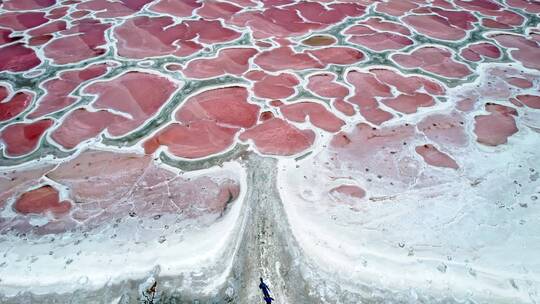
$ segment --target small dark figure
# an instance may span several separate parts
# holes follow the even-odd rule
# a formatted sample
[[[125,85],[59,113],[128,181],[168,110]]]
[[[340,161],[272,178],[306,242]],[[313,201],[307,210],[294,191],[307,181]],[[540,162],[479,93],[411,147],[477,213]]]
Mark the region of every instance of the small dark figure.
[[[264,299],[267,304],[271,304],[274,299],[271,297],[269,293],[270,291],[269,287],[264,283],[262,278],[260,278],[260,283],[259,287],[262,291],[264,296]]]

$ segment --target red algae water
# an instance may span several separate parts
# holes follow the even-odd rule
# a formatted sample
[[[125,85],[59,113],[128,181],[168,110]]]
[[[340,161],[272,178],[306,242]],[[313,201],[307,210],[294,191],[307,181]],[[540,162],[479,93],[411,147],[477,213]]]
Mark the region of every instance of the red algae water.
[[[537,0],[132,0],[0,0],[0,303],[257,303],[263,300],[257,286],[263,277],[277,303],[540,303],[540,4]]]

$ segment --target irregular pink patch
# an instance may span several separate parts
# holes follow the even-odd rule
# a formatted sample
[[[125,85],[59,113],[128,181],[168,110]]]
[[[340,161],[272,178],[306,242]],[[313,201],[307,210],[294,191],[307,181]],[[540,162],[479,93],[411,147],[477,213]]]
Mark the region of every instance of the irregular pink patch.
[[[6,71],[17,72],[26,71],[31,69],[39,65],[41,61],[36,55],[34,51],[30,48],[25,47],[22,43],[18,43],[9,45],[0,47],[0,71]]]
[[[437,39],[455,41],[463,39],[466,35],[466,31],[458,27],[452,26],[447,19],[441,16],[434,14],[427,15],[410,15],[403,17],[403,21],[407,24],[414,28],[418,32],[427,36]]]
[[[84,89],[83,93],[96,95],[97,97],[92,104],[94,108],[106,110],[109,109],[125,113],[131,117],[122,121],[114,122],[110,123],[107,129],[112,136],[120,136],[125,135],[139,126],[158,111],[178,87],[178,85],[165,77],[150,73],[134,72],[127,72],[113,79],[93,83]]]
[[[51,35],[44,35],[42,36],[29,38],[28,45],[31,46],[40,46],[46,43],[52,39],[54,37]]]
[[[434,95],[442,95],[446,92],[443,86],[433,80],[424,77],[418,76],[405,76],[394,71],[389,69],[381,68],[376,68],[369,71],[380,81],[388,85],[395,87],[399,91],[405,94],[412,95],[419,90],[423,89],[428,93]]]
[[[209,44],[217,43],[221,43],[234,40],[240,37],[240,33],[237,32],[227,27],[223,27],[219,21],[209,21],[201,19],[201,20],[186,21],[185,23],[188,29],[188,34],[202,43]]]
[[[438,150],[437,148],[430,144],[424,144],[426,145],[418,146],[414,149],[424,160],[427,164],[438,167],[450,168],[454,169],[458,169],[459,167],[455,160],[448,155]]]
[[[262,3],[264,3],[264,7],[268,7],[281,6],[288,4],[290,4],[294,2],[294,0],[261,0]]]
[[[74,148],[81,142],[95,137],[106,129],[113,136],[122,136],[134,130],[155,114],[169,98],[178,86],[167,78],[153,74],[141,72],[127,72],[113,79],[94,83],[84,89],[83,93],[97,95],[92,104],[98,111],[92,112],[80,108],[72,112],[64,119],[62,123],[52,134],[52,138],[61,145],[68,149]],[[107,111],[108,109],[125,114],[121,116]]]
[[[18,123],[9,125],[2,130],[0,137],[4,143],[5,149],[5,154],[9,156],[21,156],[29,153],[36,148],[46,130],[52,126],[53,122],[50,118],[29,123]]]
[[[500,58],[501,54],[499,48],[492,44],[487,42],[482,42],[478,43],[474,43],[469,45],[461,51],[461,56],[468,60],[473,61],[480,61],[484,57],[492,58],[493,59]]]
[[[253,91],[256,96],[261,98],[278,99],[282,99],[291,96],[296,92],[295,88],[300,82],[294,74],[285,73],[281,73],[277,75],[271,75],[263,73],[255,78],[252,78],[254,74],[258,72],[251,72],[246,76],[256,82],[253,86]]]
[[[21,195],[14,205],[14,209],[21,214],[39,214],[46,215],[48,212],[58,216],[68,213],[71,208],[70,202],[66,201],[60,202],[58,191],[52,187],[47,185],[27,192]]]
[[[417,126],[418,130],[424,134],[428,139],[442,146],[457,146],[462,147],[467,145],[468,141],[468,137],[465,128],[464,118],[456,113],[452,113],[450,114],[433,114],[426,117],[419,122]]]
[[[416,93],[412,95],[401,94],[396,97],[392,98],[387,98],[380,101],[385,104],[385,105],[399,112],[407,114],[411,114],[417,112],[419,107],[429,107],[435,104],[434,100],[430,95],[422,93]]]
[[[213,1],[204,1],[202,7],[197,10],[197,14],[202,17],[209,20],[218,19],[223,19],[227,20],[233,17],[237,13],[243,9],[236,5],[229,3],[225,2]]]
[[[231,146],[234,142],[234,137],[238,130],[237,128],[222,126],[212,122],[203,120],[184,125],[176,123],[171,124],[144,143],[145,153],[150,154],[154,153],[160,146],[166,146],[168,152],[180,157],[191,159],[200,158],[223,152]]]
[[[348,116],[353,116],[356,112],[354,108],[351,104],[347,102],[342,99],[337,99],[333,101],[332,104],[337,110],[344,114]]]
[[[189,41],[192,37],[186,32],[188,31],[185,25],[174,25],[173,19],[169,17],[153,17],[141,16],[128,19],[121,25],[115,29],[114,34],[118,40],[117,44],[118,54],[121,56],[131,58],[140,58],[169,55],[174,54],[182,56],[188,56],[202,48],[198,43]]]
[[[79,19],[84,17],[91,13],[90,11],[82,10],[78,10],[80,11],[76,11],[70,14],[69,16],[74,19]]]
[[[449,1],[451,0],[435,0],[431,2],[433,7],[434,6],[435,6],[447,9],[453,9],[457,8]]]
[[[413,9],[418,7],[418,4],[412,2],[406,1],[389,1],[387,2],[381,2],[377,3],[375,10],[378,12],[389,14],[389,15],[398,17],[403,15],[407,12]]]
[[[495,40],[504,47],[510,48],[511,49],[510,53],[512,57],[519,61],[526,67],[535,69],[540,70],[540,61],[536,59],[540,57],[540,47],[539,43],[533,40],[528,39],[522,36],[511,34],[496,34],[489,37]]]
[[[68,6],[63,6],[61,7],[60,7],[50,10],[48,14],[47,13],[47,18],[52,19],[59,19],[67,15],[69,8]],[[66,2],[65,4],[67,4]]]
[[[287,69],[300,70],[312,68],[322,68],[329,64],[351,64],[362,60],[365,56],[361,52],[352,48],[344,47],[330,47],[314,50],[309,50],[304,53],[296,53],[289,47],[281,47],[260,53],[255,59],[255,63],[265,70],[270,71],[278,71]]]
[[[314,102],[298,102],[291,104],[286,104],[280,107],[281,112],[287,120],[298,122],[306,122],[309,117],[309,122],[318,127],[329,132],[338,132],[345,123],[333,114],[322,105]]]
[[[257,53],[257,50],[252,48],[228,48],[226,49],[221,49],[216,58],[202,58],[191,61],[183,71],[183,72],[186,77],[197,78],[207,78],[219,76],[226,74],[240,75],[246,72],[249,67],[249,59]]]
[[[11,119],[15,117],[24,111],[31,103],[33,98],[33,94],[29,92],[25,91],[15,93],[10,100],[0,103],[0,121],[5,121]],[[8,95],[3,96],[2,92],[0,92],[0,101]],[[0,87],[1,88],[5,87]]]
[[[348,102],[358,105],[361,113],[367,121],[378,125],[393,118],[393,115],[381,109],[379,101],[394,109],[403,113],[412,113],[416,112],[418,107],[430,106],[434,104],[434,98],[430,95],[443,95],[445,91],[443,87],[438,83],[425,77],[417,76],[404,76],[392,70],[384,68],[373,68],[366,72],[362,72],[354,70],[346,74],[346,81],[355,87],[355,95],[347,99]]]
[[[348,101],[359,106],[360,108],[360,112],[365,119],[370,122],[376,124],[380,124],[392,118],[393,115],[379,108],[379,104],[375,97],[393,97],[389,86],[380,82],[372,75],[368,73],[363,73],[356,71],[350,71],[346,77],[347,81],[356,88],[355,95],[349,98]]]
[[[111,124],[124,122],[126,119],[103,110],[99,111],[91,112],[84,109],[77,109],[68,114],[63,120],[60,126],[51,133],[51,138],[66,149],[73,149],[82,142],[97,136],[107,128]]]
[[[318,95],[323,97],[332,98],[343,98],[349,94],[348,88],[336,82],[335,83],[336,76],[333,74],[329,74],[326,73],[322,74],[318,74],[310,76],[308,80],[307,88]]]
[[[459,0],[455,2],[465,10],[473,12],[475,11],[479,13],[483,16],[482,20],[482,24],[488,27],[497,28],[510,28],[514,26],[518,26],[522,24],[524,20],[523,16],[520,15],[493,1],[479,0],[469,1]]]
[[[485,0],[474,0],[470,1],[464,0],[457,0],[456,3],[462,7],[471,9],[472,10],[483,12],[494,11],[498,10],[502,7],[501,6],[493,1]]]
[[[3,168],[1,173],[3,177],[2,181],[0,184],[0,208],[3,208],[11,197],[14,200],[29,189],[37,187],[40,183],[40,180],[42,176],[55,167],[55,165],[41,163],[43,164],[34,164],[30,166],[22,166],[19,168]]]
[[[199,8],[202,4],[195,0],[185,0],[181,1],[169,0],[161,0],[149,7],[153,12],[168,14],[179,17],[187,17],[192,16],[194,9]]]
[[[413,51],[411,54],[393,54],[391,57],[396,63],[406,68],[419,68],[437,75],[450,78],[463,78],[473,73],[468,67],[469,66],[457,62],[452,58],[452,54],[447,48],[427,46],[429,47],[422,47]]]
[[[176,123],[171,124],[164,129],[160,131],[144,143],[145,154],[152,154],[161,146],[166,146],[168,151],[176,156],[191,159],[206,157],[215,154],[222,152],[229,148],[234,142],[234,138],[239,129],[217,124],[211,121],[205,120],[200,120],[185,125]]]
[[[63,20],[56,20],[58,21],[53,21],[41,26],[28,31],[28,34],[33,37],[38,37],[47,35],[55,33],[61,31],[65,30],[67,26],[65,21]]]
[[[274,118],[265,121],[258,125],[242,133],[239,138],[244,141],[249,140],[253,141],[258,151],[264,154],[287,156],[294,155],[304,151],[310,147],[314,143],[315,133],[310,130],[300,130],[282,119]]]
[[[456,107],[459,111],[468,112],[472,111],[474,108],[475,104],[477,100],[476,97],[467,97],[457,102]]]
[[[466,30],[470,30],[474,28],[473,23],[478,21],[474,14],[466,10],[448,10],[436,7],[426,7],[413,10],[412,12],[420,14],[427,14],[432,17],[433,15],[442,17],[451,27]]]
[[[364,54],[361,52],[355,49],[347,47],[328,47],[315,50],[308,50],[307,53],[312,55],[316,58],[325,66],[329,64],[334,64],[347,65],[355,63],[360,61],[364,59]]]
[[[99,18],[113,18],[127,16],[135,13],[139,11],[143,6],[152,0],[122,0],[118,1],[98,0],[91,0],[89,1],[85,1],[81,3],[76,6],[77,10],[88,10],[96,12],[95,16]]]
[[[17,31],[22,31],[39,26],[49,21],[45,16],[45,13],[41,12],[8,12],[6,13],[0,14],[0,26],[8,28]]]
[[[107,42],[105,39],[104,33],[111,25],[107,23],[102,23],[93,19],[77,20],[72,22],[72,26],[68,29],[60,32],[62,36],[53,40],[43,48],[45,56],[52,59],[54,64],[65,64],[78,62],[102,55],[106,52],[105,46]]]
[[[402,24],[385,20],[379,17],[371,17],[366,20],[359,23],[359,24],[368,26],[369,27],[380,32],[392,32],[397,34],[401,34],[407,36],[411,35],[410,31],[407,27],[402,25]],[[349,31],[347,29],[346,33]]]
[[[418,13],[423,13],[420,15],[410,15],[403,17],[403,21],[414,28],[418,32],[432,38],[446,40],[456,41],[464,38],[467,30],[473,29],[472,23],[477,21],[476,17],[472,14],[466,11],[460,11],[446,10],[439,8],[424,8],[414,11]]]
[[[177,120],[185,124],[191,123],[200,120],[209,120],[214,121],[219,124],[225,125],[237,128],[247,128],[251,127],[256,123],[259,110],[259,106],[247,102],[248,92],[246,88],[237,86],[224,88],[208,90],[189,98],[177,112],[175,116]]]
[[[540,13],[540,3],[537,2],[533,0],[507,0],[506,2],[509,6],[517,8],[521,8],[528,12],[529,13],[536,13],[536,14]]]
[[[36,10],[41,9],[52,6],[56,3],[56,0],[5,0],[7,1],[3,1],[3,3],[2,8],[8,10],[16,11],[25,10]]]
[[[523,78],[515,77],[510,77],[505,79],[506,82],[516,87],[522,88],[524,89],[531,88],[533,85],[533,83],[529,80]]]
[[[512,26],[490,19],[482,19],[482,21],[481,25],[484,27],[495,29],[511,29],[512,27]]]
[[[284,8],[273,7],[265,9],[263,12],[257,11],[249,11],[235,14],[229,21],[232,24],[241,27],[249,27],[253,32],[254,39],[263,39],[271,37],[287,37],[303,35],[309,31],[324,28],[322,24],[310,22],[306,21],[299,16],[296,10],[289,8]]]
[[[259,47],[264,49],[272,47],[273,45],[270,43],[262,41],[256,41],[255,44],[256,46],[260,46]]]
[[[540,109],[540,96],[535,95],[531,95],[527,94],[528,95],[520,95],[515,97],[522,103],[531,108],[536,109]]]
[[[491,113],[487,115],[481,115],[475,116],[475,123],[474,132],[477,137],[477,141],[482,144],[490,146],[495,146],[507,143],[507,138],[518,132],[515,121],[513,116],[517,116],[517,111],[513,108],[508,107],[496,104],[488,103],[486,106],[486,110]]]
[[[233,40],[241,36],[239,33],[228,28],[223,27],[219,21],[195,20],[188,20],[176,25],[172,17],[154,17],[141,16],[128,19],[114,30],[114,34],[118,41],[117,43],[118,53],[121,56],[131,58],[141,58],[171,55],[182,57],[190,55],[200,50],[203,46],[199,43],[219,43]]]
[[[391,88],[387,85],[381,82],[373,75],[369,73],[365,73],[357,71],[352,71],[347,74],[346,80],[351,84],[363,95],[357,97],[360,97],[367,100],[367,99],[375,97],[392,97]],[[359,102],[360,106],[363,102]]]
[[[0,45],[2,45],[10,43],[22,38],[22,37],[17,38],[15,37],[10,37],[10,36],[12,33],[12,31],[8,29],[6,29],[0,28]]]
[[[518,116],[518,112],[513,107],[509,107],[493,103],[486,103],[485,108],[488,112],[497,114],[506,115]]]
[[[375,51],[396,50],[413,44],[413,41],[407,37],[411,32],[405,27],[397,23],[386,21],[378,17],[372,17],[354,26],[350,27],[344,31],[344,35],[349,35],[348,41],[368,48]]]
[[[45,81],[42,86],[46,90],[46,94],[41,97],[38,102],[38,106],[27,116],[30,118],[36,118],[63,109],[79,100],[79,98],[70,95],[76,88],[86,81],[96,78],[105,74],[108,70],[108,64],[96,64],[81,70],[73,70],[61,72],[58,77]]]
[[[397,34],[385,32],[379,33],[375,32],[370,34],[360,35],[355,35],[348,38],[348,41],[355,44],[363,46],[367,48],[375,51],[398,50],[413,44],[412,40],[404,36]]]
[[[319,3],[315,2],[299,2],[299,3],[286,7],[296,9],[301,16],[311,22],[323,24],[335,24],[341,21],[346,17],[350,17],[359,16],[363,14],[365,10],[365,7],[356,3],[342,3],[330,4],[326,7]]]
[[[302,53],[296,53],[289,47],[281,47],[262,52],[256,57],[254,62],[263,69],[269,71],[277,71],[289,69],[300,70],[314,68],[324,68],[323,64],[308,54]]]
[[[245,87],[229,87],[227,88],[215,89],[202,92],[188,99],[185,103],[177,112],[175,116],[179,123],[173,123],[157,133],[144,143],[145,153],[150,154],[154,152],[161,146],[167,146],[169,152],[177,156],[187,158],[199,158],[222,152],[233,144],[236,133],[242,128],[250,128],[256,124],[260,107],[247,102],[248,93]]]

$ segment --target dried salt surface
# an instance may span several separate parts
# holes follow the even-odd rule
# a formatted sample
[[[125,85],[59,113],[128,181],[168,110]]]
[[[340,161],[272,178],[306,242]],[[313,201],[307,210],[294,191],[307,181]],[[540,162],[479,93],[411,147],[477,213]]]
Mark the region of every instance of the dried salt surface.
[[[514,113],[519,133],[508,137],[508,143],[491,148],[474,142],[479,138],[474,129],[474,118],[483,113],[504,111],[488,103],[486,112],[482,104],[489,100],[511,105],[506,97],[479,97],[473,109],[463,114],[454,113],[457,101],[486,89],[497,79],[499,72],[515,73],[507,66],[485,65],[476,70],[480,77],[473,84],[463,84],[447,91],[448,101],[431,109],[430,120],[420,121],[421,117],[388,123],[373,130],[367,125],[350,126],[348,130],[333,137],[328,147],[318,150],[300,162],[281,160],[279,168],[278,186],[293,233],[307,256],[332,279],[354,290],[355,286],[386,289],[405,293],[411,289],[418,295],[430,294],[435,302],[449,298],[474,300],[482,303],[494,300],[503,302],[534,303],[540,284],[537,252],[540,248],[536,243],[540,230],[535,220],[540,214],[540,208],[536,202],[540,188],[537,177],[539,154],[535,148],[540,142],[537,131],[520,116],[527,110]],[[335,189],[351,185],[365,190],[366,196],[335,199]],[[329,297],[338,296],[329,283],[323,293]],[[508,94],[519,94],[519,90],[508,89]],[[424,145],[426,138],[437,145]],[[453,112],[451,120],[440,119]],[[490,133],[505,132],[492,127]]]
[[[538,22],[539,4],[530,0],[334,1],[305,2],[292,0],[171,1],[167,0],[105,1],[5,0],[0,7],[0,302],[133,302],[143,298],[155,281],[157,289],[156,299],[164,302],[185,301],[251,303],[261,300],[254,282],[264,275],[278,303],[447,303],[535,303],[540,301],[539,214],[538,144],[540,129],[540,32]]]
[[[70,292],[77,288],[97,289],[111,282],[141,278],[152,272],[155,265],[160,265],[160,275],[165,276],[195,272],[214,267],[219,270],[208,274],[208,280],[203,289],[209,290],[222,283],[222,275],[230,265],[230,256],[223,255],[235,240],[234,235],[239,228],[237,224],[246,189],[244,169],[236,162],[225,163],[222,167],[192,172],[183,172],[139,155],[95,151],[85,152],[54,169],[43,163],[37,167],[19,167],[2,175],[4,179],[16,179],[20,183],[2,191],[11,191],[7,200],[8,204],[16,204],[13,211],[5,207],[0,215],[2,219],[3,242],[10,245],[6,248],[3,265],[0,271],[2,278],[2,293],[12,296],[22,290],[29,290],[38,294],[48,293],[52,290],[59,293]],[[35,214],[11,219],[13,228],[26,231],[24,240],[20,234],[6,233],[9,226],[6,220],[14,212],[25,214],[37,212],[33,210],[22,210],[21,200],[28,200],[27,196],[54,186],[59,193],[59,198],[68,200],[72,204],[70,213],[56,219],[46,214]],[[197,211],[205,202],[190,211],[187,207],[195,202],[199,196],[207,200],[214,196],[211,184],[199,183],[201,179],[223,180],[228,179],[237,182],[238,190],[225,215],[213,212]],[[49,233],[39,238],[34,235],[43,224],[64,221],[67,216],[73,217],[80,227],[58,235]],[[174,201],[180,199],[172,210],[161,201],[159,195]],[[170,182],[170,193],[163,193],[163,186]],[[25,229],[23,222],[28,221],[35,228]],[[121,204],[115,208],[101,209],[110,204]],[[156,196],[145,192],[153,188],[158,192]],[[184,180],[184,185],[173,185],[177,179]],[[134,171],[139,168],[145,169],[143,175]],[[190,286],[189,282],[185,282],[185,288],[201,288]],[[122,187],[130,191],[126,193],[118,192]],[[162,205],[150,207],[150,201]],[[20,195],[26,189],[34,189],[26,194]],[[129,211],[137,214],[124,217]],[[44,168],[47,173],[40,178]]]

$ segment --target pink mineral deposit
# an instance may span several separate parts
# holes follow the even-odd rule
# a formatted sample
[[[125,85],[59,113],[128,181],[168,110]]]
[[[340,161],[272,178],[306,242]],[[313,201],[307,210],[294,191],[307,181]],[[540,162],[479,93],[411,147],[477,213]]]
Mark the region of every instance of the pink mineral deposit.
[[[486,104],[486,110],[491,113],[487,115],[479,115],[475,117],[475,124],[474,133],[476,134],[478,142],[489,146],[495,146],[507,143],[509,137],[517,132],[518,130],[516,125],[514,116],[517,116],[516,109],[505,106],[491,103]]]
[[[71,206],[70,202],[66,201],[60,202],[58,193],[52,186],[43,186],[37,189],[31,190],[23,194],[15,203],[14,208],[17,212],[24,214],[41,214],[52,213],[56,216],[64,214],[70,210]]]
[[[290,156],[304,151],[310,147],[314,142],[315,134],[310,130],[302,130],[295,127],[289,123],[279,118],[274,118],[265,121],[262,123],[244,132],[240,135],[240,139],[253,141],[257,150],[264,154]]]
[[[29,123],[18,123],[12,124],[2,130],[0,136],[6,148],[5,151],[9,156],[19,156],[27,154],[36,149],[44,133],[53,125],[53,120],[45,119]]]
[[[458,164],[448,155],[440,151],[434,146],[429,144],[424,144],[426,145],[418,146],[414,149],[424,160],[427,164],[438,167],[443,167],[455,169],[458,169]]]

